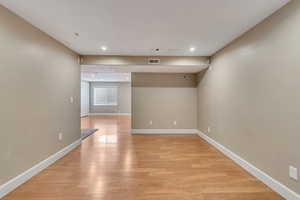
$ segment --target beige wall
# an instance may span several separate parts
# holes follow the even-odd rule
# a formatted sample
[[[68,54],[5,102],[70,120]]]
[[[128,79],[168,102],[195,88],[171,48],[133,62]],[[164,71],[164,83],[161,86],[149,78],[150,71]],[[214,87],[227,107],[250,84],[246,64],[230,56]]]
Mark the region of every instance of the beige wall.
[[[300,150],[299,146],[300,136],[300,77],[300,0],[294,0],[275,14],[215,55],[212,60],[211,68],[201,75],[198,89],[199,93],[199,129],[243,158],[300,194],[300,183],[289,178],[288,172],[289,164],[300,169]],[[211,132],[207,133],[207,127],[211,127]]]
[[[133,87],[132,96],[132,107],[133,105],[132,114],[133,114],[132,125],[133,129],[197,129],[197,99],[196,76],[189,74],[172,74],[134,73],[132,76],[132,83]],[[153,125],[150,125],[149,121],[153,121]],[[172,124],[177,120],[177,125]]]
[[[1,89],[0,96],[1,101],[0,108],[1,113],[0,118],[0,125],[1,129],[0,138],[0,185],[21,173],[80,138],[80,68],[77,63],[78,61],[78,56],[48,36],[13,14],[0,5],[0,85]],[[63,141],[58,142],[58,131],[63,133]],[[71,105],[69,100],[70,96],[74,97],[75,102]]]
[[[110,83],[100,82],[91,82],[90,85],[90,95],[91,93],[90,100],[90,112],[93,113],[120,113],[127,114],[131,113],[131,83],[129,82],[114,82]],[[117,86],[118,88],[118,105],[116,106],[96,106],[93,104],[94,96],[94,88],[96,87],[100,87],[103,86]]]
[[[160,60],[160,65],[171,66],[206,66],[208,63],[208,57],[192,56],[175,56],[177,57],[171,56],[153,56],[149,57],[145,56],[116,56],[94,55],[84,55],[83,57],[82,55],[82,60],[81,64],[86,65],[116,65],[120,66],[125,65],[148,65],[148,59],[151,58],[159,58]]]

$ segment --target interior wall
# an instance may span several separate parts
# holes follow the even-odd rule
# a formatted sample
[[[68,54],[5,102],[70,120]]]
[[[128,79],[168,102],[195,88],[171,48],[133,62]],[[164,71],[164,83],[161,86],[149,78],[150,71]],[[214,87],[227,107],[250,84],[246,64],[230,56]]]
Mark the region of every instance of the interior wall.
[[[300,95],[299,91],[300,81],[299,77],[300,71],[300,36],[300,1],[294,0],[263,22],[219,52],[213,57],[210,69],[199,75],[198,96],[198,114],[199,118],[198,125],[199,129],[206,134],[260,169],[298,193],[300,193],[300,182],[289,178],[289,166],[292,165],[300,170],[300,153],[299,149],[300,133]],[[210,132],[207,131],[210,126]]]
[[[135,129],[197,129],[197,83],[196,75],[192,74],[178,74],[144,73],[132,73],[132,91],[132,128]],[[176,125],[173,123],[176,121]]]
[[[1,88],[0,97],[1,101],[0,108],[1,112],[0,119],[1,128],[0,141],[0,185],[32,167],[36,164],[62,149],[80,138],[80,67],[78,64],[78,55],[65,47],[50,37],[12,13],[0,5],[0,84]],[[62,141],[58,141],[58,132],[64,133]],[[73,97],[74,102],[69,101]]]
[[[130,114],[131,112],[131,83],[129,82],[91,82],[90,89],[90,95],[91,93],[90,100],[90,113],[111,113]],[[118,105],[116,106],[96,106],[93,101],[94,99],[94,88],[101,87],[103,86],[117,86],[118,88]]]
[[[149,56],[151,57],[145,56],[119,56],[97,55],[83,55],[81,64],[84,65],[99,65],[112,66],[119,65],[117,66],[139,65],[148,65],[148,59],[151,58],[156,58],[160,59],[160,65],[169,66],[207,66],[208,62],[208,57],[196,56]]]
[[[89,82],[85,81],[81,81],[81,117],[87,116],[89,115],[90,103],[90,89]]]

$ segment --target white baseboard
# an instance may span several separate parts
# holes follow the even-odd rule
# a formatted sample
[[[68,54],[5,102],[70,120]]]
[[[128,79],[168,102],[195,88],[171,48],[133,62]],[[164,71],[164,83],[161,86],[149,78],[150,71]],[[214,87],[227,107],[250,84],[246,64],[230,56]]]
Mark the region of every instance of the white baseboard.
[[[121,115],[126,115],[131,116],[131,113],[89,113],[89,116],[98,116],[105,115],[103,116],[110,115],[114,116]]]
[[[243,168],[251,174],[260,180],[272,189],[283,197],[288,200],[300,200],[300,195],[290,189],[264,172],[242,158],[240,157],[236,154],[222,145],[206,135],[200,131],[198,132],[199,136],[205,140],[223,153]]]
[[[197,134],[199,131],[195,129],[132,129],[131,132],[133,134]]]
[[[0,199],[6,195],[11,192],[37,174],[64,156],[75,148],[79,145],[81,144],[81,139],[80,139],[66,147],[60,151],[56,153],[39,163],[34,166],[16,177],[10,180],[2,185],[0,185]]]

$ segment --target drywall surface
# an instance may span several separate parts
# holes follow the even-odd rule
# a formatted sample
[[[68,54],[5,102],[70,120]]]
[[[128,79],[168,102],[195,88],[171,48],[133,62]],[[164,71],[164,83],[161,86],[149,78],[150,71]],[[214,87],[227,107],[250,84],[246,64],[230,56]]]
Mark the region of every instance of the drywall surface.
[[[299,76],[300,72],[300,1],[294,0],[263,22],[219,52],[213,57],[210,69],[199,74],[198,95],[198,126],[200,130],[235,153],[298,193],[300,193],[300,182],[289,178],[289,166],[292,165],[300,170],[300,153],[299,149],[300,133],[300,94],[299,90],[300,82]],[[210,126],[210,132],[207,131]]]
[[[133,87],[132,98],[133,114],[132,125],[133,129],[197,129],[197,87],[196,76],[193,74],[172,74],[150,73],[134,73],[132,76],[132,83]]]
[[[0,141],[0,185],[4,183],[69,145],[76,141],[80,138],[80,67],[78,64],[78,55],[68,49],[22,19],[9,11],[0,5],[0,84],[1,88],[0,97],[1,101],[0,108],[1,112],[0,119],[1,128]],[[58,132],[63,134],[62,140],[58,141]],[[73,103],[69,100],[73,97]]]

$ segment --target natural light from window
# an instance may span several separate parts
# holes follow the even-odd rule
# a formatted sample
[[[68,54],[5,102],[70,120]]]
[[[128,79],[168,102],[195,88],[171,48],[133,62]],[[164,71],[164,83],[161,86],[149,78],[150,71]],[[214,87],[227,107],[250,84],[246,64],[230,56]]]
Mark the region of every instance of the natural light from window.
[[[116,87],[96,87],[98,88],[94,88],[94,105],[97,106],[117,106],[118,104],[117,98],[118,94],[118,88]]]

